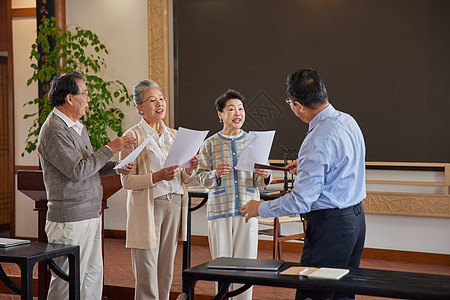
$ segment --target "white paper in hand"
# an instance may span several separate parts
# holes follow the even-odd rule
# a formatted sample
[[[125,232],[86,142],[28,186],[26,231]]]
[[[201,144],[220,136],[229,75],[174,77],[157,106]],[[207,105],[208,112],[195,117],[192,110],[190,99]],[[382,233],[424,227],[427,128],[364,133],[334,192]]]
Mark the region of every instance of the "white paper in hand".
[[[153,136],[149,136],[134,150],[124,159],[117,164],[114,168],[115,169],[119,169],[130,163],[134,161],[143,149],[148,143],[152,137]]]
[[[178,165],[182,168],[186,168],[190,167],[189,161],[196,155],[209,131],[200,131],[188,129],[181,127],[179,127],[178,131],[175,137],[175,139],[171,147],[168,155],[164,163],[163,168]]]
[[[267,164],[275,132],[276,131],[263,131],[259,132],[255,131],[250,131],[248,136],[243,150],[236,166],[236,169],[246,171],[254,171],[254,163]]]

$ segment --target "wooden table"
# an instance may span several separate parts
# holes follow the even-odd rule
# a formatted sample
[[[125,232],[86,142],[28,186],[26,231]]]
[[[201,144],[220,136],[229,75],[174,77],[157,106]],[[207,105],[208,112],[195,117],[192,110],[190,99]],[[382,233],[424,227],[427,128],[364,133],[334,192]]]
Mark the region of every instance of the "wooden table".
[[[227,291],[230,283],[238,283],[245,284],[247,288],[253,285],[273,286],[308,290],[325,291],[366,295],[406,299],[441,300],[450,299],[450,276],[394,271],[367,269],[351,269],[349,274],[338,280],[311,279],[303,276],[283,275],[278,275],[279,272],[263,271],[245,271],[210,269],[206,268],[208,263],[204,263],[195,267],[183,271],[182,275],[183,279],[183,292],[187,295],[188,299],[194,299],[194,289],[196,282],[200,280],[209,281],[215,281],[219,283],[219,292],[214,299],[223,299],[224,295]],[[299,266],[299,263],[285,262],[279,271],[282,271],[293,266]],[[242,291],[246,289],[239,289]]]
[[[22,300],[29,300],[33,299],[33,269],[35,264],[39,262],[44,262],[62,279],[69,282],[69,300],[80,300],[80,279],[79,270],[80,266],[79,255],[79,246],[73,246],[42,243],[32,243],[25,245],[17,246],[6,248],[0,248],[0,262],[16,263],[20,268],[21,274],[21,285],[20,287],[10,280],[0,264],[0,279],[6,286],[16,293],[20,295]],[[69,261],[69,273],[68,275],[61,271],[54,263],[52,259],[61,256],[67,256]],[[43,274],[38,275],[42,276]]]

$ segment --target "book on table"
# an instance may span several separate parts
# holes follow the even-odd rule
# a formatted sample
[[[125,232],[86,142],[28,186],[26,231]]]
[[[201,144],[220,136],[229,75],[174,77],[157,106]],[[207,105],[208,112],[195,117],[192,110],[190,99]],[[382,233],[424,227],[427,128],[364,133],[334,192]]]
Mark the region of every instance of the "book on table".
[[[297,267],[291,267],[287,269],[280,273],[280,275],[289,275],[304,276],[313,279],[331,279],[336,280],[340,279],[344,276],[349,273],[349,269],[336,268],[320,267],[322,268],[310,267],[299,266]]]

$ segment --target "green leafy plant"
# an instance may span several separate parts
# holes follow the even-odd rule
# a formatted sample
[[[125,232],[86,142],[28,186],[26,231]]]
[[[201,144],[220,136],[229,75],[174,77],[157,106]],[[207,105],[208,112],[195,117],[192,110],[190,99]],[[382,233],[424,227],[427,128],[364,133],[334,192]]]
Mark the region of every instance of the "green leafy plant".
[[[73,31],[60,29],[56,26],[54,17],[43,21],[39,28],[36,40],[32,47],[30,59],[32,62],[31,66],[34,70],[33,75],[28,81],[27,85],[40,81],[44,83],[45,95],[41,98],[36,98],[23,105],[39,105],[39,112],[24,115],[24,119],[34,118],[27,137],[25,150],[22,154],[23,157],[26,152],[31,153],[36,149],[40,129],[52,109],[48,99],[49,83],[54,76],[71,71],[77,71],[85,75],[90,98],[89,109],[86,114],[81,120],[89,134],[92,145],[96,149],[110,142],[108,135],[109,128],[119,136],[123,135],[121,123],[124,115],[120,109],[112,106],[114,99],[118,99],[119,103],[124,103],[129,107],[131,100],[127,88],[120,80],[106,81],[97,75],[106,65],[103,56],[108,54],[106,47],[92,31],[77,27]],[[52,49],[50,43],[51,38],[55,41],[55,45]],[[43,63],[38,67],[38,61],[42,58]],[[42,55],[38,50],[38,46],[42,51]]]

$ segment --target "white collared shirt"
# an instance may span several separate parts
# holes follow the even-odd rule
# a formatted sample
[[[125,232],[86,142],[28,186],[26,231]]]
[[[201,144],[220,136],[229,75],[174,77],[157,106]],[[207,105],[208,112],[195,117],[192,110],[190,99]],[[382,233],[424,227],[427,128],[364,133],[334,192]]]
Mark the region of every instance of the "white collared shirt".
[[[69,128],[72,128],[81,136],[84,125],[78,120],[75,122],[74,122],[67,116],[58,109],[56,107],[53,109],[53,113],[62,119],[66,124]]]
[[[149,158],[151,162],[150,169],[153,173],[161,170],[174,140],[174,139],[164,123],[162,123],[161,135],[142,118],[140,122],[145,131],[146,139],[149,135],[153,137],[146,146]],[[183,195],[184,192],[181,183],[181,178],[180,169],[177,169],[176,174],[174,179],[170,181],[162,180],[153,185],[153,179],[151,179],[151,184],[153,187],[153,197],[156,198],[172,193]]]

